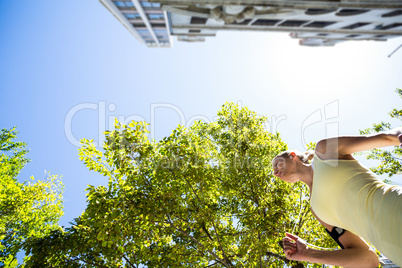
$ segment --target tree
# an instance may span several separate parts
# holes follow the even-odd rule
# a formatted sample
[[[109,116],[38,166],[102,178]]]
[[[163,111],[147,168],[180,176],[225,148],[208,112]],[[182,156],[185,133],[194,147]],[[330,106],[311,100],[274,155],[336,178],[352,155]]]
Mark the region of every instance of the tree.
[[[17,177],[22,169],[29,160],[25,157],[27,153],[26,144],[22,142],[16,142],[17,131],[13,128],[8,130],[3,128],[0,132],[0,150],[2,154],[0,156],[0,267],[18,267],[18,262],[16,256],[18,252],[22,250],[27,239],[46,236],[52,230],[58,227],[57,223],[62,214],[61,195],[62,185],[56,176],[48,175],[46,180],[33,182],[33,176],[30,181],[18,182]]]
[[[371,150],[369,154],[365,157],[368,159],[381,160],[380,164],[376,167],[370,169],[375,173],[379,175],[386,174],[390,177],[394,175],[401,174],[402,170],[402,163],[401,165],[402,157],[402,149],[396,146],[395,146],[393,150],[375,149]],[[374,127],[359,131],[362,134],[368,134],[377,133],[385,131],[392,129],[392,123],[381,121],[383,122],[373,124]],[[389,114],[392,119],[402,120],[402,110],[394,108]],[[396,93],[402,98],[402,89],[396,89]]]
[[[158,141],[150,141],[147,136],[147,124],[143,122],[133,122],[128,125],[116,124],[116,131],[107,131],[102,153],[90,140],[83,140],[79,155],[89,169],[100,173],[109,178],[108,186],[89,186],[87,197],[88,206],[81,216],[67,230],[59,230],[46,237],[32,240],[28,249],[32,256],[27,266],[56,267],[269,267],[275,266],[280,267],[287,261],[278,242],[284,237],[285,231],[294,231],[307,240],[322,246],[334,246],[311,214],[304,196],[306,189],[300,184],[293,186],[276,179],[272,174],[271,159],[287,147],[278,134],[273,134],[263,130],[267,118],[258,116],[246,108],[240,108],[233,104],[225,104],[218,113],[218,121],[211,123],[196,122],[191,128],[177,127],[170,136]]]

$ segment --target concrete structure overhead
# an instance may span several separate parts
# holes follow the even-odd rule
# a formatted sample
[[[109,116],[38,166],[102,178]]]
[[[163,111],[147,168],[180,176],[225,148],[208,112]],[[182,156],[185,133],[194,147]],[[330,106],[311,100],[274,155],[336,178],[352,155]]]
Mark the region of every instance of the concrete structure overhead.
[[[118,1],[114,0],[99,0],[129,31],[133,35],[142,43],[147,45],[149,47],[171,47],[172,42],[172,38],[170,33],[167,12],[161,9],[160,3],[150,2],[146,0],[122,0]]]
[[[300,39],[300,45],[315,46],[332,46],[340,42],[352,40],[366,40],[385,41],[390,38],[402,36],[402,0],[381,1],[375,0],[337,0],[323,1],[311,0],[307,1],[301,0],[153,0],[146,1],[132,0],[119,1],[108,0],[100,0],[138,39],[149,46],[171,46],[171,36],[177,36],[178,40],[191,42],[204,41],[209,37],[214,37],[219,30],[242,31],[288,32],[292,38]],[[164,15],[163,19],[164,23],[150,20],[148,6],[156,5],[152,9]],[[124,3],[132,3],[135,10],[128,11],[122,7]],[[157,25],[165,30],[165,36],[158,35],[155,31]],[[127,17],[126,13],[133,14],[138,14],[139,18],[134,19]],[[147,31],[145,37],[143,31]]]

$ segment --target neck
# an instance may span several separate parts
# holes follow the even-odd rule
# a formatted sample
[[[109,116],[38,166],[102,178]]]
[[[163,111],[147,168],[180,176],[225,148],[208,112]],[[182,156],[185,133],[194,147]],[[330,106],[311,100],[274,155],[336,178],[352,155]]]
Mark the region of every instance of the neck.
[[[314,173],[313,169],[312,164],[310,164],[300,163],[300,165],[298,169],[299,172],[298,173],[300,180],[306,184],[309,188],[309,189],[311,195],[313,184],[313,177]]]

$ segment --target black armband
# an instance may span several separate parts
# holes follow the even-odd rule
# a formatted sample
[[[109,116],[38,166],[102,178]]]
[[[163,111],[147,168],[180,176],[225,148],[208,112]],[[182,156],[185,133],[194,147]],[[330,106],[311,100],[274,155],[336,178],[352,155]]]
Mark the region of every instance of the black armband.
[[[326,231],[333,239],[343,250],[344,248],[344,246],[340,243],[339,238],[341,236],[347,231],[341,228],[337,227],[334,226],[331,232],[329,230],[325,228]]]

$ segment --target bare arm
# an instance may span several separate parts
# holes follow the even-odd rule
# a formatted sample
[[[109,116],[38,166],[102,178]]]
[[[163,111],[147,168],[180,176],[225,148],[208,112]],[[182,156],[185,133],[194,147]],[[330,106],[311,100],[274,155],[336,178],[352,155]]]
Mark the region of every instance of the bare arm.
[[[316,152],[319,157],[324,160],[331,159],[352,159],[351,154],[357,152],[383,147],[390,146],[396,146],[401,144],[402,140],[402,126],[401,128],[397,128],[381,133],[371,135],[353,136],[348,136],[325,139],[318,142],[316,148]]]
[[[343,235],[339,237],[339,240],[345,249],[332,251],[312,249],[307,246],[303,240],[293,235],[289,234],[283,239],[285,255],[289,259],[293,260],[306,261],[312,263],[321,263],[345,267],[378,267],[379,261],[376,254],[363,239],[350,232],[346,231]],[[313,213],[322,225],[330,231],[334,227],[322,221]]]
[[[358,268],[367,267],[378,267],[379,264],[378,257],[376,257],[376,253],[372,251],[359,248],[347,248],[342,250],[328,251],[312,249],[308,249],[306,252],[306,261],[313,263],[324,263],[329,265],[333,265],[345,267],[360,267]],[[373,257],[374,254],[375,260]]]

